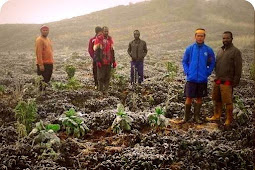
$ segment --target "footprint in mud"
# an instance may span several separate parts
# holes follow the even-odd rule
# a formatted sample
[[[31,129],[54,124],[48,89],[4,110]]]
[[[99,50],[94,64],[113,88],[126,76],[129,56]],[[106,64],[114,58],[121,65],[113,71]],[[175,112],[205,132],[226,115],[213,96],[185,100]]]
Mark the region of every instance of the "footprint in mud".
[[[195,130],[206,130],[210,132],[217,131],[221,130],[219,129],[219,125],[216,123],[207,123],[197,124],[190,122],[185,123],[181,123],[182,120],[178,119],[170,119],[169,122],[169,126],[174,129],[177,129],[187,131],[191,128]]]

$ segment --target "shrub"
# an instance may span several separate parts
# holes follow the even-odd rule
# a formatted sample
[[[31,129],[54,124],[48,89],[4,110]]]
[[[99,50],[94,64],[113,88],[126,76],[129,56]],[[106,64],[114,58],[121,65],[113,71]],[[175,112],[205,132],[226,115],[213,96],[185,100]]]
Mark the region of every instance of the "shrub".
[[[167,72],[165,76],[166,77],[170,80],[173,80],[174,78],[177,74],[178,70],[178,66],[177,66],[174,64],[170,62],[167,62],[166,66],[167,68]]]
[[[76,69],[73,65],[66,65],[65,68],[65,70],[68,76],[68,79],[72,79],[70,78],[74,77]]]
[[[34,100],[29,100],[28,102],[22,101],[19,102],[17,106],[16,106],[14,110],[15,114],[15,118],[17,119],[18,124],[22,124],[25,126],[25,130],[26,130],[25,134],[29,133],[31,131],[33,122],[36,120],[37,114],[37,108],[36,104]],[[18,126],[21,127],[20,125]]]
[[[67,89],[76,90],[82,87],[81,83],[79,81],[73,77],[69,79],[66,85],[67,87]]]
[[[116,117],[113,122],[111,127],[114,133],[121,133],[123,131],[130,131],[131,129],[132,118],[127,115],[124,110],[124,106],[122,104],[118,104],[117,109]]]
[[[128,80],[126,76],[124,75],[118,74],[115,69],[112,69],[111,74],[112,79],[111,83],[112,82],[122,89],[123,89],[126,84],[127,84]]]
[[[65,113],[61,115],[60,120],[62,123],[63,127],[68,135],[73,135],[78,138],[84,136],[89,130],[89,129],[84,122],[84,119],[78,115],[74,108],[70,108],[68,111],[64,112]]]
[[[2,85],[0,85],[0,94],[4,93],[5,89],[6,88]]]

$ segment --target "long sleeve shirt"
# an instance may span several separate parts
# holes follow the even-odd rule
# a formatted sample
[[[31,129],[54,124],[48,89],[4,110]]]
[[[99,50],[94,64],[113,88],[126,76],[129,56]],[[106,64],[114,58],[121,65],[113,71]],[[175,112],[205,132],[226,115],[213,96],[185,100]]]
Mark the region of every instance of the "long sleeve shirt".
[[[216,68],[215,66],[216,79],[222,80],[223,81],[227,81],[227,80],[232,82],[234,87],[238,85],[241,77],[242,69],[242,58],[240,50],[238,49],[232,44],[231,46],[227,48],[221,47],[221,48],[218,52],[216,58]]]
[[[46,37],[46,38],[42,36],[39,36],[36,40],[35,46],[36,50],[37,63],[38,65],[49,64],[53,64],[54,60],[53,59],[53,54],[52,43],[50,39]]]
[[[91,58],[94,59],[94,48],[93,50],[94,43],[96,39],[96,36],[95,36],[89,40],[88,51],[90,55]]]
[[[196,83],[206,83],[208,80],[208,78],[211,74],[215,66],[215,56],[213,50],[208,46],[204,44],[200,44],[194,43],[187,47],[185,52],[183,58],[182,62],[184,71],[187,77],[187,81],[193,82]]]
[[[145,41],[139,39],[138,41],[134,40],[129,43],[129,46],[127,51],[128,53],[132,59],[132,61],[144,61],[144,58],[147,54],[147,46]]]

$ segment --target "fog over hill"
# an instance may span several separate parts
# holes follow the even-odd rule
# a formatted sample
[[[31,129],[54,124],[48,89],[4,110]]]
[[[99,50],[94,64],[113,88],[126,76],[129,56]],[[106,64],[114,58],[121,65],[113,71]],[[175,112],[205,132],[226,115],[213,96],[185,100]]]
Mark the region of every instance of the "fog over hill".
[[[86,51],[89,38],[94,36],[94,26],[108,26],[115,42],[116,49],[123,49],[127,48],[128,42],[133,39],[133,30],[138,29],[141,31],[141,38],[147,41],[149,48],[160,44],[162,48],[169,48],[169,50],[182,49],[187,45],[193,41],[194,30],[199,27],[205,28],[207,32],[206,42],[213,47],[220,45],[221,37],[222,32],[229,30],[233,32],[236,42],[243,46],[240,48],[254,47],[254,9],[251,4],[243,0],[153,0],[125,6],[119,6],[86,15],[51,23],[47,23],[50,27],[50,33],[49,37],[54,41],[54,48],[56,51],[65,49],[73,51]],[[29,51],[33,52],[35,39],[39,34],[40,25],[32,24],[6,24],[0,26],[0,51]]]

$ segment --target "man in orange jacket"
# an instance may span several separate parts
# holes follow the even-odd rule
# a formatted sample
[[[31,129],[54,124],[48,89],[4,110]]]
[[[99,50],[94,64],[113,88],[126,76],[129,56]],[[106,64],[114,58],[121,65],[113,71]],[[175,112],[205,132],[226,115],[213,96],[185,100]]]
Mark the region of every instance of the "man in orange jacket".
[[[48,37],[49,31],[49,27],[45,25],[42,25],[40,29],[41,35],[36,40],[36,50],[37,68],[37,74],[43,76],[43,80],[45,83],[49,83],[50,80],[52,75],[53,69],[53,54],[52,43],[50,39]],[[40,86],[40,90],[43,90],[42,83]]]

